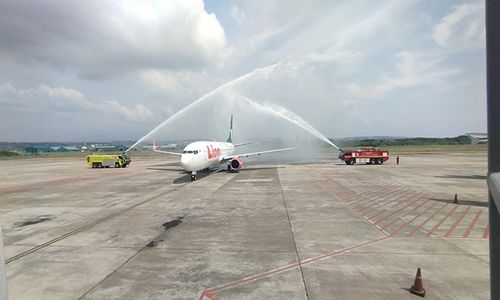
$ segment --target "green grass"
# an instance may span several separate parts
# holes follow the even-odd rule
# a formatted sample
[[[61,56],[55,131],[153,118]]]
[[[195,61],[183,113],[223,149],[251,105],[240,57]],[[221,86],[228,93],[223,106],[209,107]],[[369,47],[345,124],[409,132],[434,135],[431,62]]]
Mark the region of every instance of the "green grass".
[[[80,159],[84,160],[87,155],[91,154],[90,152],[81,152],[77,151],[63,152],[36,153],[35,154],[27,153],[23,153],[11,151],[15,153],[15,156],[0,155],[0,160],[13,159],[33,159],[56,158],[62,158],[60,159],[69,158],[73,158]],[[144,157],[158,156],[159,154],[148,151],[131,151],[127,154],[129,154],[133,160],[136,156],[137,158]],[[120,152],[96,152],[92,154],[122,154]]]
[[[480,145],[422,145],[400,146],[382,146],[377,148],[381,149],[388,150],[391,155],[403,154],[432,153],[487,153],[488,149],[486,144],[482,144]],[[80,158],[84,160],[86,156],[90,154],[89,152],[58,152],[46,153],[30,154],[22,153],[7,149],[0,149],[0,160],[13,159],[49,158]],[[131,151],[128,153],[132,159],[137,158],[157,157],[158,154],[148,151]],[[326,151],[331,152],[331,147],[324,146]],[[343,150],[348,150],[353,148],[347,147]],[[99,152],[99,154],[105,154],[103,151],[103,153]],[[112,153],[116,155],[120,153]]]
[[[403,153],[465,153],[487,153],[488,149],[487,144],[482,144],[478,145],[422,145],[400,146],[380,147],[380,149],[388,149],[390,154]]]
[[[18,157],[20,156],[20,153],[7,149],[0,149],[0,159],[2,159]]]

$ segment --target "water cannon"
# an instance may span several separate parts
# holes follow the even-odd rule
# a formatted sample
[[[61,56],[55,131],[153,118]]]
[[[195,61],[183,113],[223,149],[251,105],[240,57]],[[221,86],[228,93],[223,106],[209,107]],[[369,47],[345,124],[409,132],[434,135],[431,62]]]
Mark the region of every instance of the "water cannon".
[[[340,148],[338,148],[339,152],[338,158],[342,160],[342,158],[344,154],[344,150]]]

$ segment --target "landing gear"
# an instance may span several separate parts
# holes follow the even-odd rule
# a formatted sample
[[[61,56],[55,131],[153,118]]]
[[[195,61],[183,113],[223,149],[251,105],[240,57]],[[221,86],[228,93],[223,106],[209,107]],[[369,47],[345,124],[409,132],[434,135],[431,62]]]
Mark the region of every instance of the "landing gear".
[[[192,171],[191,176],[191,181],[196,181],[196,171]]]

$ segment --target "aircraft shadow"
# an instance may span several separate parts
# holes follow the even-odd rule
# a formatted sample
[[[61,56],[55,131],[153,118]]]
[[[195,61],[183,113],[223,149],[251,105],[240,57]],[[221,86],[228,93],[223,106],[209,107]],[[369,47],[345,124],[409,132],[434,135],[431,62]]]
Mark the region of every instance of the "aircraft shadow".
[[[161,168],[149,167],[148,170],[165,171],[174,171],[178,172],[183,173],[183,175],[173,180],[173,184],[180,184],[187,183],[191,182],[191,174],[181,169]],[[212,169],[208,171],[198,171],[196,177],[197,175],[197,180],[203,179],[204,177],[208,176],[213,173],[224,172],[228,172],[225,166],[220,168]],[[285,168],[282,166],[267,166],[265,167],[252,167],[244,168],[240,170],[234,172],[242,172],[256,170],[265,170],[272,169]]]
[[[173,166],[180,166],[180,162],[170,162],[168,163],[159,164],[151,165],[151,167],[158,167]]]
[[[180,168],[165,168],[151,167],[146,168],[149,170],[160,171],[169,171],[184,172],[184,170]]]
[[[486,180],[488,176],[484,175],[439,175],[441,176],[436,176],[434,177],[441,178],[458,179],[469,179]]]
[[[264,170],[273,169],[286,168],[283,166],[268,166],[264,167],[250,167],[246,168],[246,167],[238,171],[241,172],[256,170]]]
[[[177,178],[173,181],[173,184],[181,184],[191,182],[190,175],[191,174],[186,174],[182,176]]]
[[[191,182],[191,174],[186,172],[181,176],[175,179],[174,178],[173,184],[180,184],[187,183]],[[199,180],[207,176],[212,172],[199,171],[196,176],[196,180]],[[184,170],[183,172],[185,172]]]
[[[460,200],[460,198],[458,198],[458,201],[459,205],[466,205],[482,207],[488,207],[488,202],[479,201],[467,200]],[[448,199],[430,198],[426,198],[433,201],[435,201],[445,203],[453,203],[453,199]]]

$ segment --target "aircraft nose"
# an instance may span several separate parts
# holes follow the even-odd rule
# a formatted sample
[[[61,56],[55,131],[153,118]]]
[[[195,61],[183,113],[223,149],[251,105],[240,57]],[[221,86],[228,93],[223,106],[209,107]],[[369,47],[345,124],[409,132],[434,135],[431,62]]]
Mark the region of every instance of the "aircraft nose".
[[[190,157],[186,155],[181,155],[181,165],[184,169],[188,171],[192,171],[191,169],[191,165],[192,157]]]

